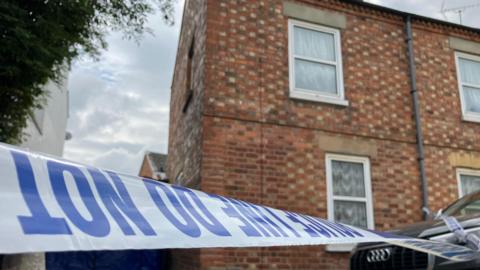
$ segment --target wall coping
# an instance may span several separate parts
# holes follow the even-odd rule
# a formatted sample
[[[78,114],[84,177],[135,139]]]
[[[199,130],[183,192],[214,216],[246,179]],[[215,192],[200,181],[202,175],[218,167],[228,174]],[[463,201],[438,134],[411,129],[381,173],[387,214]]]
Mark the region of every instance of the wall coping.
[[[337,12],[327,11],[323,10],[313,7],[307,5],[299,4],[289,1],[283,1],[283,14],[288,17],[306,21],[319,24],[336,28],[342,29],[346,28],[347,20],[345,15]]]
[[[480,55],[480,43],[460,38],[451,36],[450,38],[449,36],[449,44],[450,48],[460,51]]]

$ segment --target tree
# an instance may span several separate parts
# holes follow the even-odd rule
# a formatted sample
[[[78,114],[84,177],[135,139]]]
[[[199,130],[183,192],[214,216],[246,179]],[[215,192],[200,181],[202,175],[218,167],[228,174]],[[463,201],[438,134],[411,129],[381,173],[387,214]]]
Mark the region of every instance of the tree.
[[[63,70],[70,65],[73,59],[81,54],[87,54],[96,57],[101,50],[106,48],[105,36],[108,30],[122,31],[126,38],[138,40],[142,34],[150,31],[145,26],[147,15],[154,12],[158,7],[168,25],[173,23],[173,0],[15,0],[0,0],[0,141],[13,144],[21,143],[24,135],[22,131],[25,127],[29,116],[35,108],[41,108],[47,94],[41,87],[50,80],[58,82]]]

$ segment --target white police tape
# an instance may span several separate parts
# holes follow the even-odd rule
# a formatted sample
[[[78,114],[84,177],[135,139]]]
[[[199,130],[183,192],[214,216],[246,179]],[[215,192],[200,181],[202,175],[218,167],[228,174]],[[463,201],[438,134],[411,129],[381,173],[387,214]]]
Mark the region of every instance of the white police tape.
[[[444,243],[403,237],[361,229],[310,216],[270,208],[216,195],[113,172],[27,152],[4,144],[0,144],[0,254],[34,252],[96,250],[143,249],[230,247],[252,247],[339,244],[370,242],[386,242],[429,253],[453,260],[470,260],[478,254],[465,247]]]
[[[480,249],[480,239],[476,234],[472,233],[467,233],[464,229],[462,225],[460,223],[455,217],[442,215],[443,216],[440,216],[445,223],[447,227],[453,234],[456,239],[459,243],[464,244],[470,248],[479,251]]]

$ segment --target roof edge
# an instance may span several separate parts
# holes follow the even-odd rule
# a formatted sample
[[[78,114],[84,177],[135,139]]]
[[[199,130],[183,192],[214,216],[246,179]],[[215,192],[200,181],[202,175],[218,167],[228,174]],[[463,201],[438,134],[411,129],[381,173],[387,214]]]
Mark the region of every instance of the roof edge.
[[[480,28],[477,28],[447,21],[442,20],[417,14],[399,10],[387,7],[366,2],[357,0],[339,0],[342,2],[367,8],[372,9],[377,11],[386,12],[404,17],[410,16],[411,18],[432,23],[466,30],[480,34]]]

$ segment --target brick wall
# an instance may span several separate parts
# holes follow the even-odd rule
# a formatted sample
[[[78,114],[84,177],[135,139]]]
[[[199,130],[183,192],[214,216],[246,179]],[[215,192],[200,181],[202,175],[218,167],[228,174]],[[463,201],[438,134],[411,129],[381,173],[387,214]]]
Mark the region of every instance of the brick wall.
[[[151,178],[152,180],[153,176],[153,173],[147,157],[147,155],[145,155],[142,162],[141,167],[140,165],[140,170],[138,175],[141,177]]]
[[[167,176],[170,178],[172,183],[197,188],[199,187],[201,162],[202,144],[202,117],[204,92],[205,56],[206,2],[202,0],[187,0],[185,4],[184,17],[182,23],[181,33],[179,42],[172,86],[170,108],[169,154],[167,164]],[[188,53],[193,48],[192,71],[192,90],[187,84],[187,79]],[[190,91],[192,95],[191,101],[188,102]]]
[[[340,106],[289,98],[288,39],[288,18],[283,14],[283,0],[189,0],[185,12],[172,92],[168,172],[171,179],[183,168],[187,182],[179,182],[206,191],[279,208],[322,217],[327,217],[325,157],[327,153],[348,154],[370,158],[375,229],[384,230],[421,220],[421,190],[415,138],[415,126],[410,92],[403,17],[391,13],[369,9],[335,0],[316,1],[312,0],[294,1],[325,11],[341,14],[346,18],[346,27],[341,30],[341,38],[345,92],[349,106]],[[453,50],[448,43],[450,35],[480,42],[480,36],[467,30],[418,20],[413,20],[418,83],[426,150],[426,167],[429,183],[430,203],[433,209],[444,207],[458,196],[456,169],[460,167],[480,168],[480,125],[462,121]],[[177,269],[346,269],[348,254],[327,252],[324,247],[210,249],[174,251]],[[186,67],[185,60],[193,30],[195,33],[195,81],[198,85],[190,110],[185,114],[181,112]]]
[[[209,1],[208,8],[206,86],[206,100],[205,113],[211,115],[297,126],[376,137],[410,141],[414,141],[414,124],[411,117],[412,113],[405,40],[401,18],[392,22],[369,18],[365,14],[351,10],[347,14],[347,28],[342,31],[342,52],[344,67],[345,93],[351,105],[347,107],[328,105],[324,103],[308,102],[289,98],[288,41],[288,19],[282,12],[283,1]],[[333,1],[310,1],[318,4],[331,3]],[[396,113],[385,114],[385,110]],[[334,6],[341,10],[342,6]]]
[[[179,42],[172,86],[170,106],[169,143],[169,151],[167,165],[167,176],[171,183],[196,188],[200,188],[200,173],[202,157],[202,123],[203,119],[202,112],[203,108],[205,63],[206,2],[202,0],[186,0]],[[200,265],[200,250],[172,250],[171,255],[171,269],[198,269]],[[192,76],[193,85],[192,89],[192,99],[186,107],[190,88],[187,85],[187,77],[188,55],[193,43]]]
[[[467,156],[471,155],[476,156],[480,155],[480,124],[462,120],[462,115],[455,62],[454,50],[449,45],[449,36],[456,36],[473,41],[480,42],[480,37],[466,31],[457,31],[421,24],[415,33],[415,42],[417,71],[422,109],[422,117],[425,140],[427,175],[429,182],[430,203],[434,209],[440,209],[458,197],[458,186],[455,169],[464,168],[480,169],[480,159],[473,162],[454,162],[451,156]]]
[[[321,217],[327,217],[327,206],[325,174],[325,146],[319,143],[325,132],[314,129],[289,126],[282,126],[219,118],[205,117],[202,180],[202,189],[212,192],[274,207]],[[375,224],[377,229],[390,229],[401,224],[411,223],[421,219],[421,213],[419,209],[421,202],[420,185],[414,144],[394,142],[380,139],[361,138],[377,146],[376,156],[370,156],[373,194],[375,205]],[[341,266],[346,267],[348,254],[325,253],[324,247],[291,247],[293,248],[238,249],[227,252],[203,250],[201,255],[204,269],[214,266],[235,266],[243,269],[337,269]],[[335,135],[344,140],[355,139],[351,136]],[[358,153],[346,151],[341,153],[355,155]],[[239,258],[238,252],[249,256]],[[257,264],[253,262],[254,258],[261,258]],[[215,260],[210,260],[211,253],[215,254]]]

